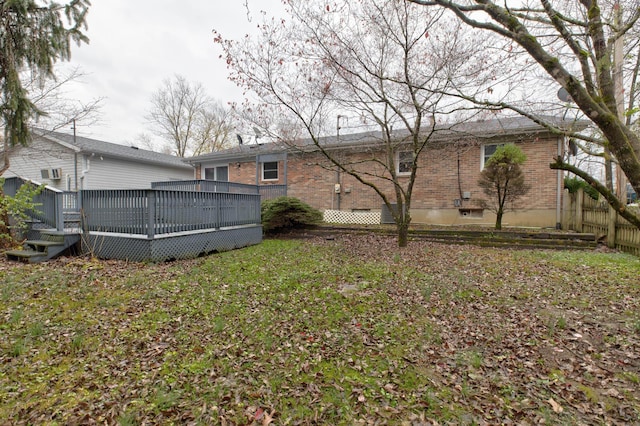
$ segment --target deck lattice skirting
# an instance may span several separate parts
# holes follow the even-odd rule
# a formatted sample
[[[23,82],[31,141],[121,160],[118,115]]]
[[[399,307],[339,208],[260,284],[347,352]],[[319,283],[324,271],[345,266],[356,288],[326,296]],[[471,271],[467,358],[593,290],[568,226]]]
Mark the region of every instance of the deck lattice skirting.
[[[366,212],[358,211],[354,212],[335,210],[324,210],[323,217],[324,221],[328,223],[345,224],[352,224],[373,225],[381,223],[381,212]]]
[[[194,258],[200,255],[231,250],[257,244],[262,241],[262,227],[258,225],[236,227],[225,229],[213,229],[164,235],[159,237],[151,238],[130,234],[118,234],[103,232],[92,232],[82,238],[83,251],[90,253],[99,258],[135,261],[146,261],[159,262],[182,259]]]

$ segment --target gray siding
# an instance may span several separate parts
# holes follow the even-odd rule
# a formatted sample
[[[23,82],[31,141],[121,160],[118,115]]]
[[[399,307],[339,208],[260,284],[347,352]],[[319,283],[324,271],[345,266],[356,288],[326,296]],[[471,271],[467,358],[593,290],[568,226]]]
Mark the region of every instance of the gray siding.
[[[94,189],[145,189],[151,187],[151,182],[160,181],[183,180],[189,180],[194,178],[194,171],[190,169],[134,161],[100,155],[75,154],[73,150],[45,139],[35,139],[28,147],[16,147],[10,156],[11,168],[3,175],[7,177],[17,176],[43,183],[61,190]],[[62,169],[61,180],[43,179],[41,175],[41,169],[55,169]]]
[[[5,172],[4,176],[8,177],[17,176],[43,183],[61,190],[75,190],[74,175],[74,155],[73,151],[60,145],[41,140],[36,139],[29,146],[23,147],[16,147],[11,154],[9,170]],[[55,168],[62,168],[61,179],[57,180],[43,179],[41,175],[41,169],[52,169]],[[69,177],[71,187],[67,189],[68,177]]]
[[[190,170],[178,169],[157,165],[132,162],[97,155],[95,156],[86,156],[82,163],[85,167],[88,160],[88,166],[85,170],[82,186],[83,189],[142,189],[151,188],[151,182],[162,181],[193,179],[194,172]]]

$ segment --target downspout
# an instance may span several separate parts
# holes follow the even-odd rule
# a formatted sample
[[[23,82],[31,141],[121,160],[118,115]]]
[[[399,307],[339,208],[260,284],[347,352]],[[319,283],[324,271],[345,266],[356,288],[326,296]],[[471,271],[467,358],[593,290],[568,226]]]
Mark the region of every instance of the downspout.
[[[76,137],[76,122],[75,117],[72,121],[74,151],[74,170],[75,186],[75,190],[78,191],[78,161],[77,154],[78,156]],[[84,176],[84,171],[83,174]]]
[[[288,155],[287,151],[285,151],[284,156],[284,161],[283,168],[284,168],[283,172],[284,176],[285,192],[285,196],[288,195],[288,179],[287,175],[288,169]]]
[[[461,164],[460,153],[460,149],[459,140],[456,145],[457,151],[457,179],[460,201],[462,204],[463,196],[463,192],[461,184]]]
[[[342,210],[341,209],[341,185],[340,187],[341,175],[339,168],[336,172],[336,188],[334,192],[335,192],[337,199],[337,204],[336,206],[338,211]]]
[[[342,210],[341,209],[341,177],[340,168],[338,167],[336,171],[336,182],[334,192],[337,200],[336,205],[338,211]],[[339,145],[340,139],[340,119],[344,117],[341,115],[337,115],[336,124],[336,140]]]
[[[259,183],[260,163],[260,155],[256,155],[256,159],[255,162],[256,168],[255,183],[257,187],[259,186],[260,182]]]
[[[74,185],[75,191],[78,191],[78,153],[76,152],[74,152]]]
[[[562,212],[562,208],[561,204],[562,202],[563,180],[563,174],[562,170],[558,169],[557,172],[557,183],[556,206],[556,229],[562,229],[562,220],[561,216]],[[563,137],[558,137],[557,142],[557,157],[559,158],[563,156],[563,150],[565,138]]]
[[[90,172],[90,157],[85,155],[84,158],[85,165],[83,166],[87,167],[82,169],[81,176],[80,180],[81,182],[81,189],[84,190],[86,181],[85,179],[87,174]]]

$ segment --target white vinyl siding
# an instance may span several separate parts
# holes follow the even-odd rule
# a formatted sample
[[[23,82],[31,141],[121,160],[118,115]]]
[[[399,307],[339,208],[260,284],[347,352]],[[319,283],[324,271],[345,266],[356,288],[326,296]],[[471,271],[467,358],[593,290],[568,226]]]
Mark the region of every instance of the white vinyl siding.
[[[67,175],[70,179],[71,190],[75,190],[74,183],[74,153],[70,150],[59,145],[45,142],[39,139],[34,139],[30,145],[18,147],[11,153],[10,164],[9,170],[3,176],[18,176],[48,185],[61,190],[67,190]],[[61,179],[57,180],[43,178],[41,171],[44,169],[61,169]]]
[[[92,189],[144,189],[152,187],[150,182],[176,180],[190,180],[194,178],[194,173],[192,169],[167,166],[112,158],[97,154],[93,155],[77,154],[77,176],[75,169],[74,151],[58,144],[36,138],[28,147],[18,147],[11,155],[11,166],[4,176],[17,176],[43,183],[61,190]],[[41,169],[61,169],[61,180],[42,179]],[[77,177],[78,188],[74,185]]]
[[[85,173],[83,185],[83,189],[143,189],[150,188],[152,182],[176,180],[176,179],[185,180],[193,179],[193,172],[189,170],[177,170],[164,166],[126,161],[96,155],[92,157],[87,157],[89,164],[88,172]]]

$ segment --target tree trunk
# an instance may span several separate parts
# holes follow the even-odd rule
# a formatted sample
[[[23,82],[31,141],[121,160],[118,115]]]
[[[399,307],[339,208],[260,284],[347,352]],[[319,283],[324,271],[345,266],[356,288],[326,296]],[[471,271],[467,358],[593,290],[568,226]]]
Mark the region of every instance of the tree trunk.
[[[406,247],[408,244],[408,233],[409,223],[405,222],[403,222],[397,225],[398,241],[398,246],[401,247]]]
[[[501,229],[502,223],[501,225],[503,215],[504,213],[502,209],[499,209],[496,213],[496,218],[495,229],[497,230],[501,230]]]

